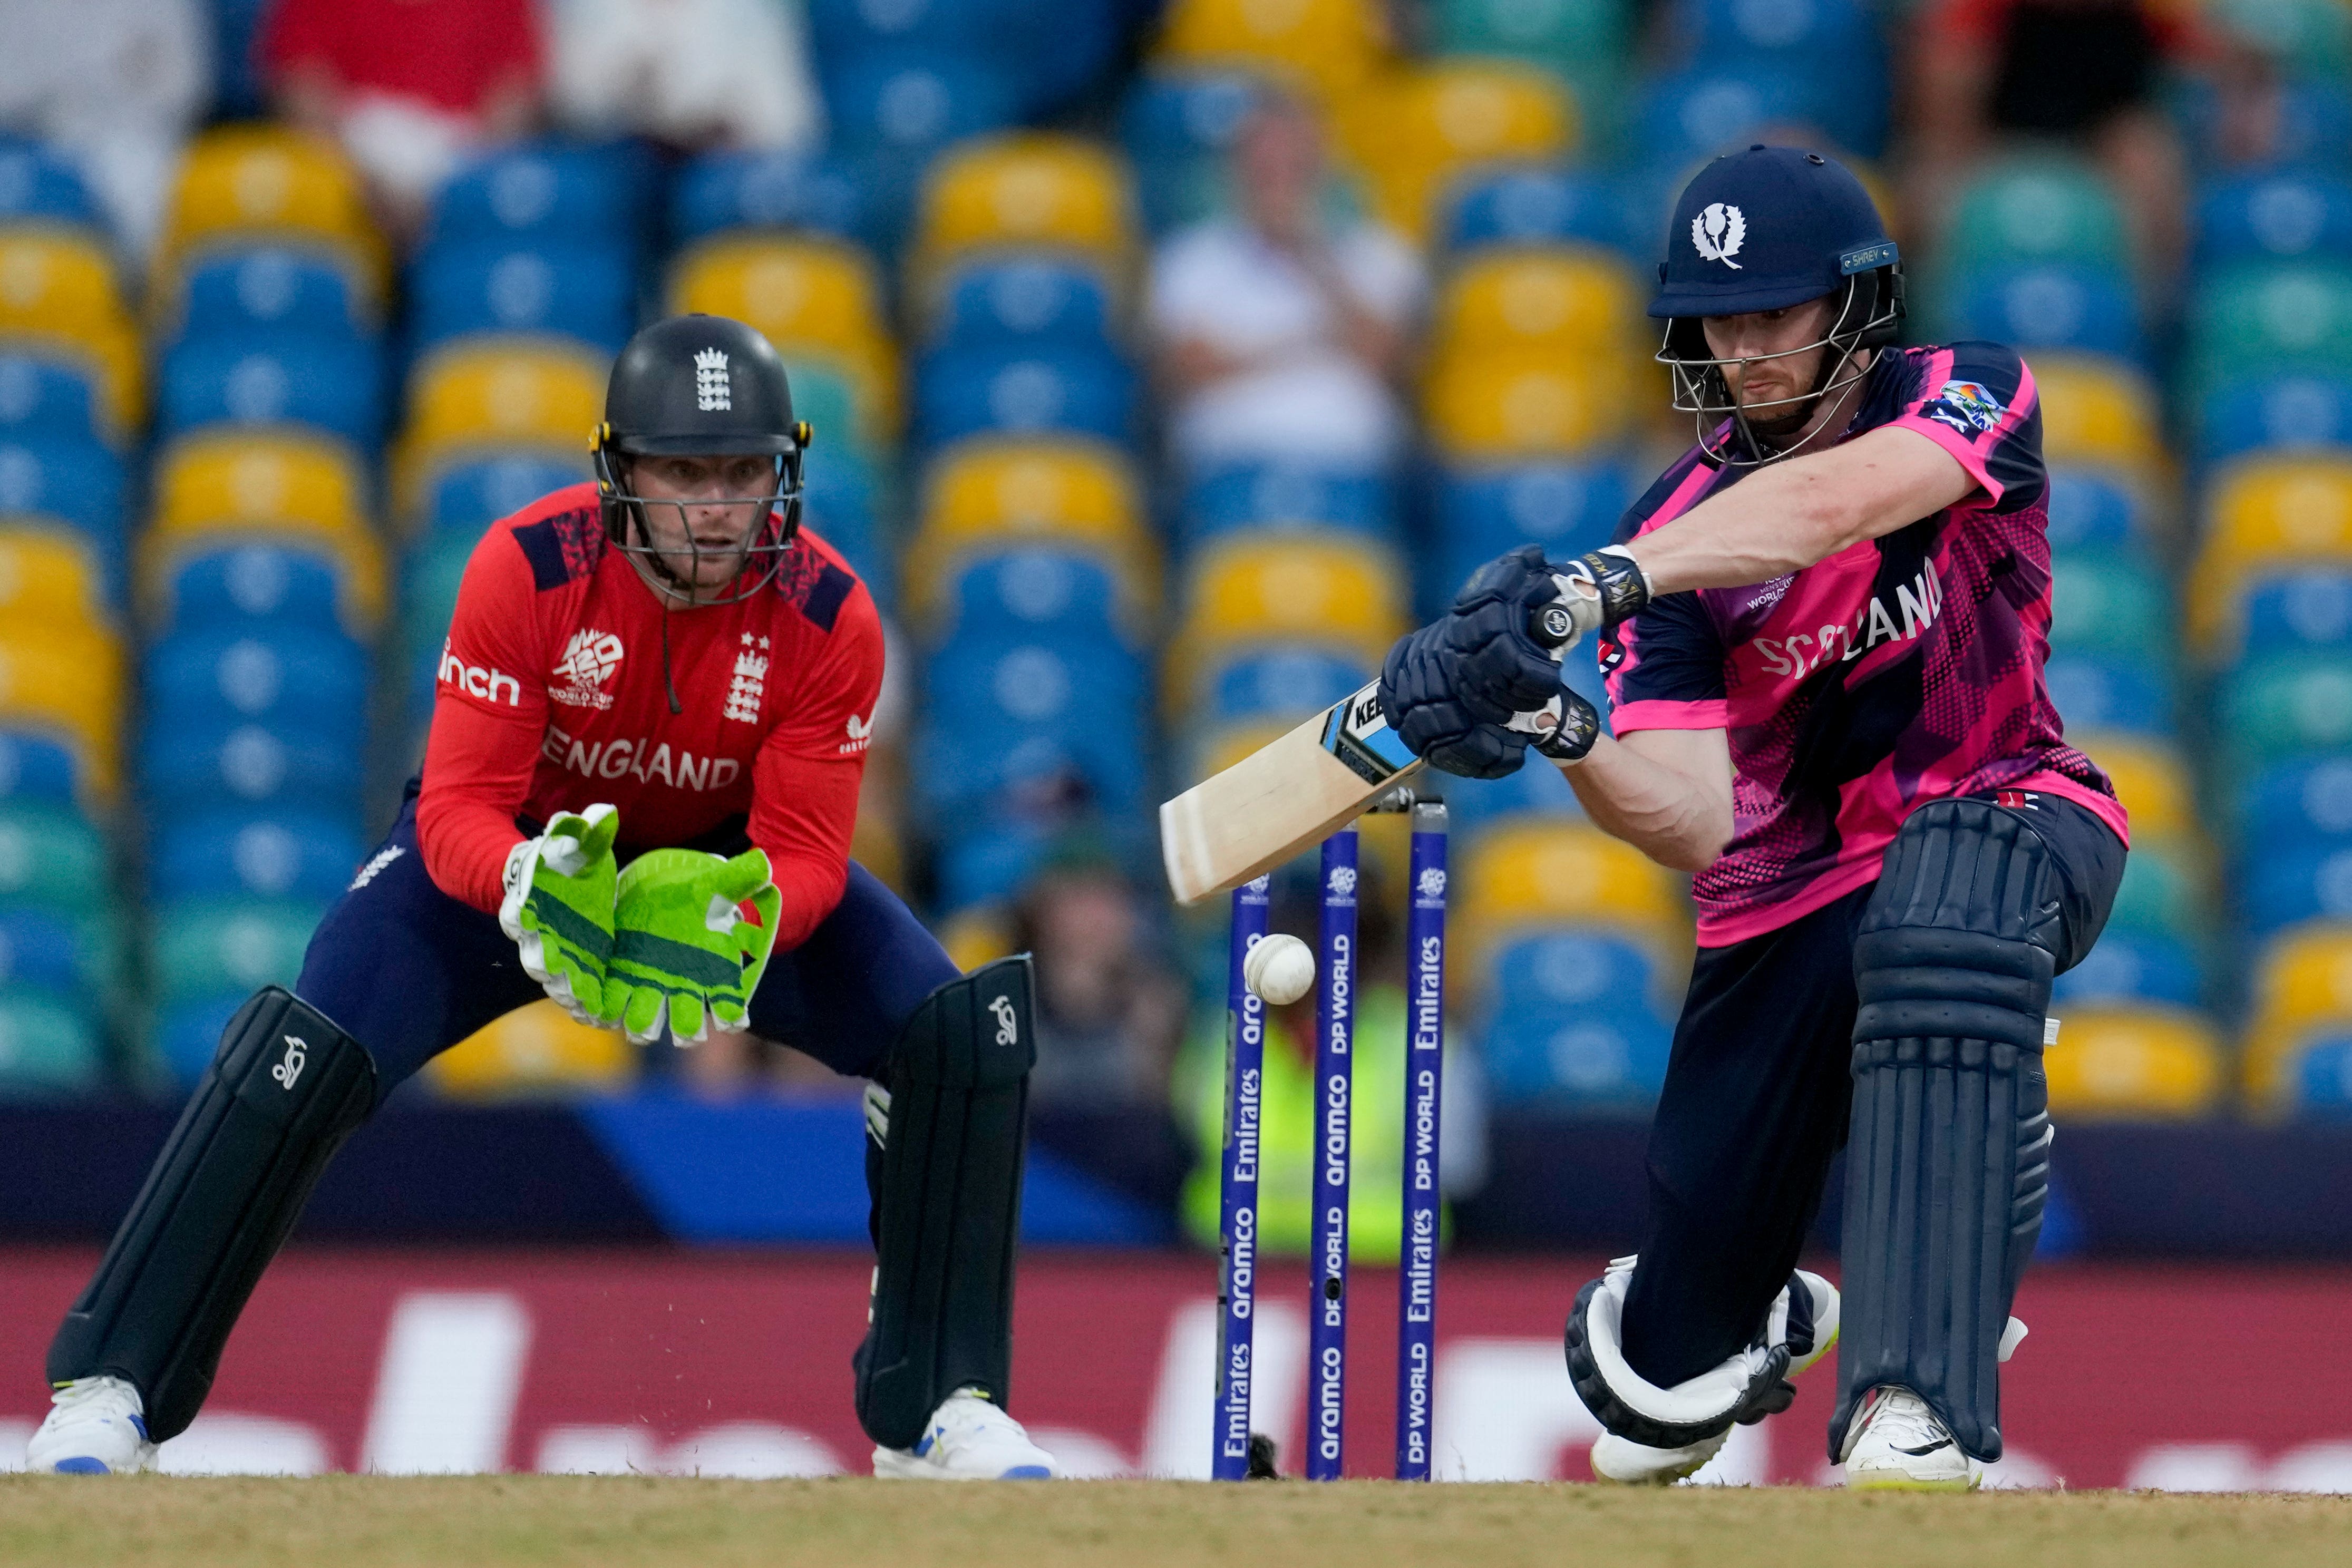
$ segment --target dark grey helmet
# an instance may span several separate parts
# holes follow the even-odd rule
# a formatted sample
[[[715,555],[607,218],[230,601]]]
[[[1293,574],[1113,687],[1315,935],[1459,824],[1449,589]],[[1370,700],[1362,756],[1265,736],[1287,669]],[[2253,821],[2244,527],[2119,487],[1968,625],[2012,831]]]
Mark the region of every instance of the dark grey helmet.
[[[774,461],[768,494],[728,498],[747,505],[768,503],[761,520],[745,531],[737,581],[719,598],[690,594],[701,603],[732,602],[751,596],[771,582],[796,537],[801,523],[803,460],[812,429],[794,418],[785,367],[771,344],[751,326],[727,318],[690,314],[664,319],[636,333],[614,361],[604,418],[591,445],[608,538],[665,582],[689,591],[653,550],[646,507],[679,503],[651,502],[634,489],[630,460],[641,456],[769,456]],[[698,555],[690,532],[686,549]]]

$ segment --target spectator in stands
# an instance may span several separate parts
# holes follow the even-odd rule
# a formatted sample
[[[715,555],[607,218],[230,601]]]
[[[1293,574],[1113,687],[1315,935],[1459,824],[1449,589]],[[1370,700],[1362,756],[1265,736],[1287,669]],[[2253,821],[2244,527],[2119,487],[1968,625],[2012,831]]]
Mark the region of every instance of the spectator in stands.
[[[549,13],[551,53],[550,92],[555,115],[568,127],[594,137],[633,132],[680,149],[803,150],[822,141],[824,109],[808,62],[804,20],[800,0],[552,0]]]
[[[2180,140],[2158,99],[2165,68],[2203,58],[2210,51],[2182,12],[2152,0],[1936,0],[1919,28],[1909,93],[1914,191],[1940,210],[1975,162],[2004,142],[2055,141],[2074,144],[2096,160],[2114,183],[2135,225],[2137,252],[2160,288],[2176,274],[2185,246],[2188,170]]]
[[[265,72],[278,110],[291,121],[339,141],[366,176],[386,229],[400,240],[415,236],[436,193],[467,152],[529,133],[540,119],[542,62],[537,15],[532,0],[278,0],[260,43]]]
[[[0,0],[0,130],[55,144],[78,163],[130,260],[143,263],[160,230],[181,143],[211,97],[213,68],[209,22],[194,0]]]
[[[1079,834],[1056,850],[1024,894],[1015,911],[1013,947],[1035,955],[1038,1057],[1030,1093],[1038,1105],[1076,1104],[1091,1109],[1165,1106],[1169,1078],[1186,1020],[1185,988],[1154,947],[1138,894],[1108,853]]]
[[[1149,316],[1171,405],[1171,446],[1186,467],[1283,459],[1370,470],[1391,463],[1411,437],[1399,391],[1425,284],[1419,260],[1403,239],[1368,222],[1332,220],[1325,206],[1327,173],[1320,127],[1305,106],[1269,94],[1236,139],[1234,163],[1237,212],[1173,235],[1154,260]]]

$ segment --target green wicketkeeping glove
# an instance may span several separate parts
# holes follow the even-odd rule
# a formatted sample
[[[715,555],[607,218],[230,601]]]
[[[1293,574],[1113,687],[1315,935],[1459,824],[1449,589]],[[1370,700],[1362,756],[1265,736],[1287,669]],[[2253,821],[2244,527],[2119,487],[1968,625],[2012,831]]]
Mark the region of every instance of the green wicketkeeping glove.
[[[542,835],[516,845],[507,860],[499,919],[503,930],[517,942],[523,967],[565,1009],[583,1023],[610,1020],[604,994],[614,936],[616,864],[613,848],[618,827],[616,809],[599,803],[580,813],[557,813]]]
[[[633,1041],[658,1040],[666,1024],[678,1044],[699,1042],[712,1026],[724,1032],[740,1032],[748,1023],[748,1005],[769,960],[782,903],[766,855],[756,848],[730,860],[691,850],[666,849],[646,852],[620,873],[613,950],[603,1016],[619,1021]]]

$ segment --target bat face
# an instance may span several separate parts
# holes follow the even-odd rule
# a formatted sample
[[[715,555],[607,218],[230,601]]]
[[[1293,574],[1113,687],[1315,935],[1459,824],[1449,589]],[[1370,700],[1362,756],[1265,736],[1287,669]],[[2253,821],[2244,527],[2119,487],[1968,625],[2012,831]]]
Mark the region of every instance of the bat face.
[[[1164,804],[1160,810],[1163,860],[1171,890],[1180,904],[1189,904],[1249,880],[1321,840],[1412,775],[1422,766],[1388,726],[1374,683]]]

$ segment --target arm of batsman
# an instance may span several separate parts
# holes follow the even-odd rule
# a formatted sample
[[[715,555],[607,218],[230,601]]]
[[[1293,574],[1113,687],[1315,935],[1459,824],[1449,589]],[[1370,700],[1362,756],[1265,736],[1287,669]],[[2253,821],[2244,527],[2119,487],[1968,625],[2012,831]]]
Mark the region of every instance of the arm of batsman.
[[[599,803],[580,813],[557,813],[541,836],[520,842],[510,852],[505,867],[499,921],[503,931],[517,943],[522,967],[573,1018],[591,1022],[603,1016],[604,994],[614,937],[616,809]]]
[[[649,851],[621,873],[618,883],[613,956],[604,1018],[619,1022],[633,1041],[651,1041],[667,1030],[678,1044],[700,1042],[713,1026],[722,1032],[739,1032],[748,1026],[748,1006],[768,963],[782,904],[764,852],[754,848],[730,860],[688,849]]]

